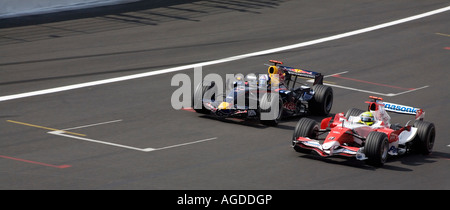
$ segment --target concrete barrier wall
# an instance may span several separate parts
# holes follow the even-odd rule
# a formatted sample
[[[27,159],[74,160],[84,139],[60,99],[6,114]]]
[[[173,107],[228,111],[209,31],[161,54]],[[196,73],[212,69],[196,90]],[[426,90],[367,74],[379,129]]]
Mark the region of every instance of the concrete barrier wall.
[[[87,8],[93,7],[110,5],[124,3],[134,2],[139,0],[0,0],[0,18],[5,18],[21,16],[28,15],[39,14],[69,10]]]

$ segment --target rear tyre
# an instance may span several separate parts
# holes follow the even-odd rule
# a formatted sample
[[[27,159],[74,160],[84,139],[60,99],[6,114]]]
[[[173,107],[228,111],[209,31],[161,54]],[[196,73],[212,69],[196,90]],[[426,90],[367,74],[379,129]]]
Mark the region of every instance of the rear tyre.
[[[313,99],[310,100],[308,104],[309,106],[309,110],[314,114],[319,115],[323,115],[325,116],[329,114],[331,110],[333,102],[333,91],[331,87],[322,85],[315,85],[311,88],[313,89],[315,93]]]
[[[364,152],[368,159],[366,161],[367,164],[377,167],[379,167],[383,166],[386,161],[388,156],[389,144],[388,138],[386,134],[384,133],[373,131],[374,132],[370,132],[366,139],[364,148]]]
[[[203,86],[203,83],[199,83],[196,88],[194,92],[193,99],[193,109],[198,113],[205,114],[209,114],[210,112],[210,110],[205,107],[203,103],[204,98],[204,93],[209,90],[213,88],[217,88],[214,82],[211,82],[211,84],[206,86]],[[207,100],[214,100],[215,96],[215,94],[214,94]]]
[[[318,135],[319,126],[317,122],[314,120],[307,118],[301,118],[298,122],[296,126],[293,134],[292,145],[295,151],[303,153],[310,153],[311,150],[305,149],[302,148],[295,143],[295,142],[298,138],[299,137],[307,137],[312,139],[316,139]]]
[[[415,121],[414,124],[414,128],[415,126],[418,130],[417,129],[417,134],[414,140],[414,144],[415,144],[417,150],[422,154],[427,155],[431,153],[434,145],[435,137],[435,128],[434,124],[429,122],[423,121]]]

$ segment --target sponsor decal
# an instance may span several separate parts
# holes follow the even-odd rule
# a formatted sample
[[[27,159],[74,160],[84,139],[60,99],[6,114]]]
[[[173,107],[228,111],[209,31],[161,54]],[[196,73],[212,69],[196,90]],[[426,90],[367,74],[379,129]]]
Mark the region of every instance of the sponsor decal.
[[[409,114],[416,114],[418,109],[418,108],[411,107],[402,105],[395,104],[387,102],[384,102],[384,108],[389,111],[404,113]]]
[[[308,74],[312,74],[312,72],[306,71],[299,69],[292,69],[294,72]]]
[[[284,66],[279,66],[279,68],[285,71],[287,71],[295,73],[304,74],[311,75],[311,76],[315,74],[315,72],[310,71],[306,70],[298,69],[290,67]]]
[[[284,104],[283,103],[283,107],[287,109],[292,111],[296,110],[297,107],[296,106],[293,102],[289,102]]]

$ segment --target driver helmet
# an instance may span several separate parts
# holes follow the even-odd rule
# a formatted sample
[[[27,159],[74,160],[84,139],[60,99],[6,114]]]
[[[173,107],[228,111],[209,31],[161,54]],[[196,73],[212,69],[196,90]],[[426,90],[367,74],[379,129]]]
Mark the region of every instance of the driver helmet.
[[[374,117],[373,114],[369,111],[367,111],[363,113],[360,116],[360,120],[359,122],[363,124],[371,126],[372,124],[373,126],[375,119],[374,121]]]
[[[264,83],[265,84],[269,87],[271,83],[271,77],[267,76],[269,75],[263,74],[265,75],[261,75],[259,78],[259,81],[258,82],[261,87]]]

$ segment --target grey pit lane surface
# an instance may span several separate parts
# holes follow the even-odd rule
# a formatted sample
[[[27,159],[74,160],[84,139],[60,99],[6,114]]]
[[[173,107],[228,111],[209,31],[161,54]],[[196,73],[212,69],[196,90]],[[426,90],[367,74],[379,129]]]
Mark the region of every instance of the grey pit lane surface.
[[[282,60],[285,64],[315,71],[328,75],[348,71],[341,76],[355,80],[330,77],[324,79],[331,84],[382,93],[399,93],[404,90],[383,85],[405,88],[428,87],[392,97],[384,97],[386,101],[423,108],[426,112],[425,119],[436,124],[437,134],[433,152],[430,156],[412,155],[390,159],[383,168],[373,168],[353,159],[335,158],[324,159],[294,152],[290,145],[293,130],[298,118],[288,119],[276,127],[267,127],[254,122],[221,121],[184,110],[173,110],[169,99],[177,87],[169,86],[174,73],[166,74],[57,93],[0,102],[0,134],[2,138],[0,149],[0,158],[1,189],[362,189],[450,189],[449,172],[449,161],[448,118],[442,114],[449,108],[448,93],[449,37],[441,34],[448,34],[449,11],[430,17],[372,32],[307,47],[210,66],[203,68],[203,74],[249,73],[266,71],[264,64],[270,59]],[[87,16],[81,12],[68,20],[57,16],[56,20],[33,25],[1,28],[0,86],[1,95],[6,95],[98,80],[211,60],[293,44],[338,34],[407,17],[447,6],[447,1],[398,1],[394,2],[356,1],[346,4],[342,2],[264,1],[253,2],[240,0],[227,3],[212,1],[193,1],[182,4],[166,5],[162,3],[144,8],[138,4],[125,11]],[[159,148],[212,138],[217,139],[158,151],[144,152],[49,134],[46,128],[61,129],[106,122],[114,120],[122,121],[70,130],[87,138],[140,148]],[[343,112],[353,107],[364,109],[369,93],[334,87],[335,98],[332,113]],[[412,116],[392,114],[393,122],[406,123]],[[42,128],[12,123],[7,120],[37,125]],[[43,163],[54,166],[70,165],[70,167],[57,168],[36,163]],[[193,77],[193,69],[181,72]],[[311,117],[319,121],[324,117]]]

